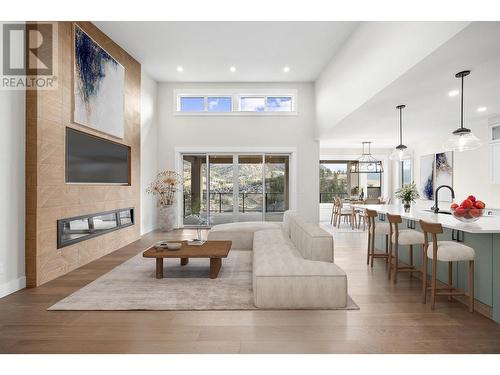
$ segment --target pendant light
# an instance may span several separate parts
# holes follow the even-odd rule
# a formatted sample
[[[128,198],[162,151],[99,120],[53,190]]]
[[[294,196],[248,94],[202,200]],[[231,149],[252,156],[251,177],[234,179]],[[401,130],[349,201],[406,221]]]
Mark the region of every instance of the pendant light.
[[[460,127],[452,133],[453,135],[444,143],[443,148],[447,151],[456,151],[460,152],[472,150],[479,148],[481,144],[480,140],[474,135],[470,129],[464,127],[464,110],[463,106],[464,100],[464,78],[470,74],[470,71],[461,71],[454,76],[461,79],[461,112]]]
[[[374,158],[371,154],[371,142],[365,140],[362,144],[363,151],[361,156],[356,162],[352,163],[351,168],[351,173],[382,173],[383,171],[382,162]],[[366,145],[368,145],[368,153],[365,149]]]
[[[403,105],[399,105],[395,108],[399,110],[399,144],[393,151],[390,156],[391,161],[392,160],[396,160],[401,161],[411,158],[411,154],[408,149],[406,145],[403,144],[402,137],[402,110],[407,106]]]

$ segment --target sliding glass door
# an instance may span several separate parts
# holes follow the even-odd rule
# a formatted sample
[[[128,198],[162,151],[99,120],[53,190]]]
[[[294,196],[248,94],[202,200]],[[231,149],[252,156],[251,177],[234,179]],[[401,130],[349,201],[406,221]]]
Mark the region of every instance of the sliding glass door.
[[[253,154],[221,153],[223,154],[212,154],[182,155],[184,176],[183,195],[183,226],[212,225],[234,222],[257,221],[281,221],[285,210],[289,208],[289,155]]]
[[[281,155],[265,155],[265,173],[264,177],[265,185],[265,198],[264,211],[265,214],[264,221],[282,221],[283,216],[283,212],[289,208],[289,157]]]
[[[234,193],[234,176],[233,155],[208,155],[209,166],[208,170],[209,200],[209,223],[213,225],[233,222],[234,218],[235,208],[233,193]]]
[[[264,200],[263,193],[263,155],[238,155],[238,185],[239,189],[238,200],[238,221],[262,221],[264,209],[263,204]]]
[[[183,155],[183,176],[184,180],[183,187],[183,226],[193,226],[202,225],[208,222],[208,209],[207,190],[206,188],[208,179],[207,160],[207,155]]]

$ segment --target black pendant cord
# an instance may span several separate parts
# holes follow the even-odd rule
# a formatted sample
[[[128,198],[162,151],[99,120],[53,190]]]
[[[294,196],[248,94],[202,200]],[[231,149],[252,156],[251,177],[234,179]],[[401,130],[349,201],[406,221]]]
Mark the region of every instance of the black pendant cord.
[[[461,129],[464,129],[463,121],[464,113],[463,107],[464,101],[464,75],[461,75]]]
[[[455,77],[461,79],[461,86],[460,117],[460,127],[456,130],[452,133],[456,135],[461,135],[471,133],[470,129],[464,127],[464,78],[470,74],[470,71],[463,71],[456,74]]]
[[[403,145],[403,129],[402,110],[407,106],[403,105],[399,105],[396,107],[399,111],[399,145],[395,148],[399,150],[404,149],[406,149],[406,147],[407,146]]]
[[[400,143],[398,144],[402,145],[403,144],[402,139],[402,107],[399,108],[400,114],[400,122],[399,120],[400,124]]]

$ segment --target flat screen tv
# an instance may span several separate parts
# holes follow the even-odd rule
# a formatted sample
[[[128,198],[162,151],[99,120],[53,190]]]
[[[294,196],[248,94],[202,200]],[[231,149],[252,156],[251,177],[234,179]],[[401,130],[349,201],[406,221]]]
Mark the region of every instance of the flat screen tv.
[[[66,182],[71,183],[94,184],[112,184],[129,185],[130,157],[130,147],[66,127]]]

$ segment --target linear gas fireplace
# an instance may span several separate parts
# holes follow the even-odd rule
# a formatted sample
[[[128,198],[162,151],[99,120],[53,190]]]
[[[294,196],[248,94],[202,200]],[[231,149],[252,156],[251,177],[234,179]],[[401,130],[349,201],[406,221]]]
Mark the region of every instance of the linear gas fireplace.
[[[125,208],[110,211],[62,219],[57,220],[57,249],[70,245],[129,226],[134,225],[134,208]]]

